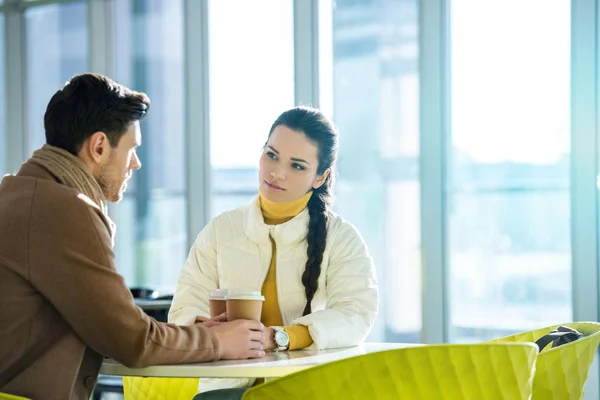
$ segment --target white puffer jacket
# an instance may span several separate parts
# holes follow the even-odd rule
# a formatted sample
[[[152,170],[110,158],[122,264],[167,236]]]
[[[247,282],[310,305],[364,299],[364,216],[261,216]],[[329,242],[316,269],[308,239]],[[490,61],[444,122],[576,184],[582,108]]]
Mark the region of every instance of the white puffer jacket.
[[[270,266],[272,255],[271,234],[277,246],[276,274],[278,299],[284,325],[306,325],[314,342],[313,348],[323,349],[359,345],[367,336],[374,322],[378,309],[378,293],[375,270],[364,242],[354,227],[337,215],[333,215],[329,222],[326,244],[317,291],[312,302],[312,314],[302,317],[306,301],[304,287],[301,280],[307,259],[307,244],[306,239],[309,219],[308,208],[286,223],[274,226],[266,225],[263,219],[257,196],[249,205],[220,215],[211,221],[200,233],[191,250],[181,274],[168,321],[183,325],[192,323],[197,316],[209,317],[208,295],[210,291],[219,288],[243,289],[260,291]]]

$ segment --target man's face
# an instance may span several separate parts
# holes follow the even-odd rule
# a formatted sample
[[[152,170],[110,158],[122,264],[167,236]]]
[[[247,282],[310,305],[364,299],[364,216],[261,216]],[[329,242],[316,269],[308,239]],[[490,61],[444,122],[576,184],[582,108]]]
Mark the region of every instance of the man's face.
[[[118,202],[123,198],[123,194],[127,187],[127,182],[132,175],[133,170],[137,170],[141,168],[141,163],[136,153],[136,149],[141,145],[141,132],[139,122],[135,120],[128,128],[126,132],[121,138],[116,148],[110,148],[110,155],[107,162],[100,167],[100,171],[97,180],[107,200],[113,202]]]

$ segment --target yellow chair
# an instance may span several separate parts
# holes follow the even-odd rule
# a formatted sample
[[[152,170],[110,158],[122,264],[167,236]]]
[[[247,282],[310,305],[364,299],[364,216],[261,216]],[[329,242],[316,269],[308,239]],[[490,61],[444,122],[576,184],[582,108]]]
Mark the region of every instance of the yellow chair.
[[[29,400],[31,399],[27,398],[19,396],[3,393],[0,393],[0,400]]]
[[[343,399],[347,400],[372,398],[377,399],[410,399],[495,400],[530,400],[535,365],[538,349],[533,343],[502,343],[497,344],[454,344],[423,346],[372,353],[325,364],[283,377],[249,389],[243,396],[243,400],[267,399],[320,400]]]
[[[198,388],[199,378],[157,378],[135,377],[123,377],[124,396],[125,400],[191,400],[198,392]]]
[[[595,322],[564,323],[563,325],[577,330],[586,336],[573,342],[565,344],[555,348],[548,346],[540,352],[537,360],[535,377],[533,385],[533,400],[579,400],[583,398],[583,389],[597,348],[600,342],[600,324]],[[556,325],[493,340],[489,343],[508,342],[534,342],[560,325]]]

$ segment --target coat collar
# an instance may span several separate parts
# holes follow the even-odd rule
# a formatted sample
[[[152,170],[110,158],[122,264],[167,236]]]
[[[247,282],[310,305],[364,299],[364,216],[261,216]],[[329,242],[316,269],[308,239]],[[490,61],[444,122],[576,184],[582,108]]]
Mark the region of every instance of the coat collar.
[[[244,216],[244,226],[246,235],[255,243],[259,245],[270,245],[270,241],[269,236],[271,236],[279,248],[289,247],[294,246],[305,240],[308,232],[309,215],[308,208],[305,209],[289,221],[278,225],[269,225],[265,224],[260,205],[259,197],[257,195],[245,209]]]

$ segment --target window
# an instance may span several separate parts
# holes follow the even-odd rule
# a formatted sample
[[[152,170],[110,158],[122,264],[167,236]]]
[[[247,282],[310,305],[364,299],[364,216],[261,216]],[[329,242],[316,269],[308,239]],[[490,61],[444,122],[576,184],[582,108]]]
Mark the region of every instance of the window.
[[[380,311],[369,341],[419,342],[422,327],[420,277],[420,259],[419,138],[418,9],[416,0],[391,0],[382,2],[337,0],[333,10],[333,107],[334,119],[340,131],[339,175],[336,187],[336,210],[357,227],[367,244],[377,267],[380,291]]]
[[[186,184],[184,123],[185,123],[183,2],[179,0],[165,1],[121,0],[114,2],[116,67],[116,80],[133,89],[148,93],[152,103],[148,115],[141,123],[142,135],[142,146],[137,150],[143,167],[134,173],[131,184],[122,202],[112,209],[118,228],[116,241],[117,264],[129,286],[147,286],[168,291],[174,290],[179,274],[189,250],[187,240]]]
[[[8,170],[6,170],[7,164],[6,149],[7,145],[6,124],[6,104],[5,81],[5,53],[4,42],[5,44],[4,35],[4,15],[0,13],[0,180]]]
[[[258,2],[249,2],[245,0],[210,0],[209,6],[210,123],[210,130],[213,197],[211,213],[214,217],[224,211],[230,210],[246,204],[257,194],[258,184],[257,168],[260,155],[271,125],[280,113],[294,106],[293,9],[292,0],[265,0]]]
[[[87,3],[83,2],[77,2],[45,5],[28,8],[25,13],[26,24],[27,72],[27,111],[28,153],[32,152],[42,146],[45,142],[43,119],[48,102],[54,93],[59,89],[74,75],[87,72],[88,42]]]
[[[451,137],[448,158],[448,237],[450,302],[450,340],[456,342],[486,339],[572,319],[569,176],[570,165],[570,1],[453,0],[451,10]]]

